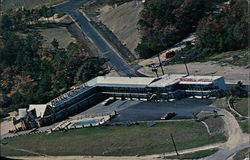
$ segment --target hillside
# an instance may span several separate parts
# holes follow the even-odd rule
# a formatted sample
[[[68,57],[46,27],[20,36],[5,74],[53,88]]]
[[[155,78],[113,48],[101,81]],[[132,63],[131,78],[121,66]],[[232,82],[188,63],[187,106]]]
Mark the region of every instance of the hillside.
[[[175,61],[178,62],[180,61],[180,57],[184,56],[186,61],[202,61],[207,60],[208,57],[212,55],[216,55],[222,52],[228,51],[232,51],[242,49],[246,49],[248,46],[248,27],[249,29],[248,22],[249,18],[248,17],[248,8],[249,2],[246,0],[231,0],[230,2],[222,5],[219,12],[215,14],[211,14],[207,17],[205,17],[199,22],[196,33],[197,37],[197,41],[195,46],[189,46],[185,48],[181,51],[175,56]],[[231,56],[236,62],[245,54],[237,54],[239,55],[232,54]],[[247,59],[248,55],[244,57]]]
[[[213,12],[218,5],[225,0],[168,0],[164,1],[156,0],[147,0],[144,4],[144,8],[140,14],[139,27],[142,38],[141,43],[137,46],[136,51],[140,56],[142,58],[148,58],[172,46],[180,41],[191,33],[195,31],[199,21],[204,17]]]
[[[123,44],[125,44],[128,49],[134,54],[136,54],[134,50],[139,42],[141,37],[137,28],[137,24],[139,19],[139,15],[140,11],[144,8],[141,2],[131,1],[133,2],[128,2],[121,5],[117,7],[111,7],[105,6],[100,9],[100,13],[99,20],[100,20],[120,39]]]
[[[88,54],[88,49],[84,44],[76,42],[70,42],[71,36],[67,31],[66,28],[58,27],[60,25],[50,21],[40,22],[39,19],[43,17],[50,17],[54,15],[49,8],[44,7],[30,10],[17,10],[3,15],[0,27],[0,104],[1,108],[0,113],[0,119],[6,116],[10,112],[18,109],[19,108],[27,108],[30,103],[45,103],[63,93],[69,90],[70,87],[78,83],[81,83],[94,77],[104,74],[106,59],[95,57],[90,57]],[[68,41],[56,40],[67,37]],[[64,37],[55,34],[64,34]],[[43,14],[37,14],[44,10]],[[48,28],[51,26],[56,28]],[[47,33],[53,31],[53,33]]]

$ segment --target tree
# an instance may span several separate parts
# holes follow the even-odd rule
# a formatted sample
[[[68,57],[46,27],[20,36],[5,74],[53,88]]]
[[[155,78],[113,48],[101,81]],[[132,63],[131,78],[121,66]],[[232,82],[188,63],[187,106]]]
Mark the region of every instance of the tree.
[[[30,14],[32,14],[30,10],[28,10],[24,9],[23,12],[24,12],[25,20],[29,25],[31,25],[32,17],[32,15]]]
[[[50,9],[45,6],[41,6],[43,7],[39,10],[40,16],[40,17],[44,17],[47,18],[47,22],[49,23],[50,21],[49,20],[50,14],[49,16],[49,11]]]
[[[198,40],[197,44],[197,48],[202,51],[206,51],[209,54],[213,54],[217,52],[229,51],[234,50],[245,48],[248,46],[248,36],[248,32],[247,5],[248,7],[247,1],[243,0],[232,0],[229,5],[225,4],[222,8],[222,11],[218,14],[209,16],[205,18],[199,23],[197,31]]]
[[[53,49],[58,50],[59,46],[59,42],[57,41],[58,40],[54,38],[52,42],[51,41],[51,45],[55,48]]]
[[[2,28],[8,30],[9,30],[12,25],[12,22],[10,18],[7,14],[5,14],[2,16],[1,27]]]
[[[240,81],[238,81],[237,85],[234,87],[230,89],[231,95],[235,97],[247,97],[247,91],[245,90],[244,89],[243,83]]]
[[[212,2],[216,2],[219,0],[147,0],[144,4],[144,8],[140,14],[140,19],[138,23],[140,32],[142,35],[142,39],[141,43],[137,45],[136,52],[143,58],[147,58],[156,54],[163,50],[167,49],[184,38],[190,33],[194,32],[197,26],[199,20],[203,18],[206,12],[211,10]],[[210,7],[205,7],[209,5]]]

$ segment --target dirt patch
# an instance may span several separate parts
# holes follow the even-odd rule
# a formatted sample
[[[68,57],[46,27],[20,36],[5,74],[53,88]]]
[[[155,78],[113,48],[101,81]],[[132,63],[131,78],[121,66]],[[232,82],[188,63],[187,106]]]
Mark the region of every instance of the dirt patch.
[[[74,37],[69,33],[66,27],[55,27],[57,28],[52,28],[40,29],[38,30],[44,38],[44,45],[49,48],[52,47],[51,42],[52,42],[54,38],[59,41],[59,47],[66,48],[71,42],[75,42],[76,41]]]
[[[101,8],[100,9],[100,14],[97,18],[104,24],[120,39],[122,43],[126,45],[126,46],[130,51],[132,54],[136,55],[134,50],[137,46],[137,45],[140,41],[141,37],[138,30],[137,29],[137,23],[139,19],[139,14],[142,9],[143,9],[143,6],[141,2],[133,1],[131,2],[125,3],[117,7],[114,7],[106,5]]]
[[[109,77],[120,77],[120,76],[116,71],[112,69],[106,76]]]
[[[17,159],[34,160],[42,160],[40,159],[47,160],[63,160],[61,159],[68,160],[86,160],[118,160],[116,159],[123,160],[159,160],[161,159],[157,156],[149,156],[137,157],[135,156],[121,157],[103,156],[50,156],[42,157],[22,156],[20,157],[9,157],[12,158]]]
[[[1,135],[5,134],[9,132],[9,130],[13,130],[15,129],[15,125],[14,127],[12,120],[13,117],[17,117],[17,113],[15,110],[14,112],[10,112],[8,117],[4,118],[4,119],[3,123],[2,121],[0,126],[1,130],[0,131]],[[16,125],[17,128],[21,127],[21,124],[20,123]]]
[[[232,148],[244,142],[247,142],[249,139],[249,135],[243,133],[238,123],[233,115],[229,112],[223,109],[221,109],[218,113],[218,114],[223,115],[225,115],[221,118],[224,120],[225,124],[224,123],[224,128],[228,137],[228,141],[226,142],[224,147],[227,148]]]
[[[236,82],[241,81],[245,84],[249,84],[249,69],[242,67],[230,65],[222,64],[217,64],[219,63],[212,61],[208,61],[210,62],[199,62],[189,63],[187,64],[189,71],[190,74],[195,75],[209,75],[220,76],[224,76],[226,83],[238,83]],[[149,76],[155,76],[155,75],[154,71],[153,73],[151,67],[146,66],[153,63],[157,63],[158,61],[157,57],[156,57],[154,58],[153,58],[142,61],[138,64],[144,66],[138,71]],[[168,73],[180,74],[187,73],[186,69],[184,64],[177,64],[173,65],[163,66],[165,72]],[[160,73],[160,69],[158,69],[159,74]]]

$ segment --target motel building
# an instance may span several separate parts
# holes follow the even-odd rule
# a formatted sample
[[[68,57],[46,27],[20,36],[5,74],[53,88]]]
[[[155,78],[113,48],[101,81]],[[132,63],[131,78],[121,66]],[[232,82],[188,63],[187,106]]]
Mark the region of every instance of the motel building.
[[[22,124],[23,130],[27,129],[44,126],[63,120],[72,115],[74,115],[88,109],[106,99],[110,97],[125,99],[135,99],[139,100],[143,99],[149,101],[159,101],[173,99],[179,99],[192,96],[200,96],[206,98],[211,97],[214,92],[227,89],[223,76],[192,75],[180,74],[166,74],[158,78],[152,77],[110,77],[100,76],[78,86],[73,86],[71,90],[45,104],[31,104],[28,109],[20,109],[20,114],[22,115],[19,120]]]

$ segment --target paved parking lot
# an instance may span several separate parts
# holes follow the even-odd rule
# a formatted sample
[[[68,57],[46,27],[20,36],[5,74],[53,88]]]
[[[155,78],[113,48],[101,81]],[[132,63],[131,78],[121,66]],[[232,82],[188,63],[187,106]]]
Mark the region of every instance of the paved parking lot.
[[[126,100],[124,101],[118,100],[111,104],[107,106],[103,106],[101,103],[93,107],[70,118],[85,117],[91,117],[104,115],[108,115],[115,111],[119,114],[110,121],[116,123],[122,123],[140,121],[145,121],[160,120],[160,117],[164,115],[169,112],[176,112],[178,115],[171,119],[188,119],[192,118],[193,114],[199,112],[203,110],[207,111],[216,109],[213,107],[209,106],[212,102],[212,100],[206,99],[197,99],[188,98],[184,99],[178,100],[171,102],[164,102],[158,103],[139,101],[134,101]],[[37,132],[42,132],[50,129],[55,127],[60,122],[47,126],[38,128]],[[1,136],[1,138],[14,136],[17,134],[8,133]],[[18,136],[19,135],[25,134],[31,131],[26,131],[18,132]]]
[[[185,99],[179,100],[171,102],[167,102],[155,103],[151,102],[133,101],[126,100],[126,101],[117,100],[117,101],[107,106],[103,106],[102,104],[99,104],[93,107],[88,110],[77,115],[75,116],[88,116],[93,115],[91,116],[109,114],[114,111],[117,111],[118,115],[114,118],[113,117],[112,122],[144,121],[155,120],[160,120],[160,117],[169,112],[175,112],[178,114],[172,119],[188,119],[192,118],[193,114],[199,112],[203,110],[213,110],[216,108],[209,106],[212,102],[212,100],[206,99],[197,99],[187,98]]]

